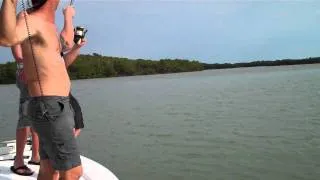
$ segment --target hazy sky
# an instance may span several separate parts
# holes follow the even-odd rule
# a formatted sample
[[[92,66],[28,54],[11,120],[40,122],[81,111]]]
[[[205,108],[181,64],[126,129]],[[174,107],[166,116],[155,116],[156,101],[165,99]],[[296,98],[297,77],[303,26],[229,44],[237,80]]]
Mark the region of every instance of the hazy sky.
[[[75,25],[85,25],[88,29],[88,45],[82,49],[82,53],[98,53],[109,56],[150,59],[157,60],[163,58],[178,58],[193,59],[205,62],[216,63],[261,60],[271,60],[287,58],[298,58],[320,56],[320,1],[288,1],[272,0],[258,1],[240,0],[236,1],[226,0],[215,1],[187,0],[166,1],[154,0],[150,1],[108,0],[91,1],[85,0],[74,0],[77,13],[75,19]],[[0,48],[0,62],[11,60],[12,56],[8,48]],[[57,20],[60,28],[62,20],[62,13],[61,8],[67,2],[61,2]]]

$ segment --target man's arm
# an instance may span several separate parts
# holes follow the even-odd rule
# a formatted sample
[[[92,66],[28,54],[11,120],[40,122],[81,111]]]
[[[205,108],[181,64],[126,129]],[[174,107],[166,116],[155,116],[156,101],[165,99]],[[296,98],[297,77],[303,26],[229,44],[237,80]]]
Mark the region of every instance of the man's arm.
[[[16,12],[17,0],[3,0],[0,12],[0,46],[10,47],[15,45],[20,44],[27,38],[28,38],[28,32],[25,21],[23,12],[18,15],[18,17],[16,17]],[[29,28],[29,32],[31,36],[35,35],[36,32],[34,28]],[[30,15],[29,17],[28,15],[29,19],[31,19]]]
[[[68,68],[76,59],[80,52],[81,47],[85,45],[86,44],[86,40],[85,39],[78,45],[79,44],[74,44],[73,48],[67,53],[64,55],[64,59],[66,68]]]
[[[22,53],[21,45],[15,45],[11,47],[12,54],[14,58],[17,62],[22,62],[23,58]]]
[[[16,33],[15,35],[16,29],[16,9],[17,1],[15,0],[3,0],[0,12],[0,45],[3,46],[9,46],[15,42],[16,40]]]
[[[64,18],[64,25],[63,30],[62,30],[60,35],[61,41],[63,45],[63,51],[64,51],[68,50],[72,48],[74,43],[73,44],[74,34],[73,17],[75,15],[75,11],[73,7],[72,6],[68,6],[63,10]]]

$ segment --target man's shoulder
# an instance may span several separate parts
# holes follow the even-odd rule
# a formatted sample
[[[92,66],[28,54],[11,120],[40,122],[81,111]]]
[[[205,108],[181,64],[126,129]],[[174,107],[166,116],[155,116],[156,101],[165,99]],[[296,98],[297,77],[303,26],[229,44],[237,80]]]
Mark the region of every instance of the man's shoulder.
[[[33,14],[34,13],[28,13],[24,11],[17,13],[17,23],[22,25],[23,23],[23,26],[28,25],[30,29],[31,26],[33,29],[37,29],[38,30],[43,28],[43,22],[44,20],[38,16]]]
[[[29,16],[27,14],[26,15],[24,11],[19,12],[16,17],[16,18],[18,22],[23,20],[24,22],[25,20],[25,16]]]
[[[29,13],[22,11],[17,14],[17,34],[19,35],[20,39],[24,41],[29,35],[33,38],[35,38],[39,40],[42,39],[43,34],[45,27],[44,23],[44,19],[42,18],[37,14]]]
[[[23,22],[27,21],[28,23],[33,22],[38,23],[42,21],[43,21],[43,19],[36,15],[31,12],[32,13],[25,12],[27,11],[22,11],[18,13],[17,16],[17,20],[20,21],[25,21]]]

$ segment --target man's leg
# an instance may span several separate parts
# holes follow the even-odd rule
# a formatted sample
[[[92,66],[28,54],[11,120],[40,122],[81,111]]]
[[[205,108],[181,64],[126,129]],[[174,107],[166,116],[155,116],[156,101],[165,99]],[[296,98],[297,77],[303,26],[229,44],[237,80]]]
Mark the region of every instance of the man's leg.
[[[82,174],[82,166],[75,167],[69,170],[65,171],[60,171],[54,170],[52,166],[51,165],[49,160],[41,160],[40,163],[40,168],[39,173],[37,179],[40,180],[79,180]]]
[[[39,149],[39,139],[37,133],[31,128],[30,128],[32,136],[32,155],[31,162],[36,163],[40,162]]]
[[[81,165],[79,166],[78,166],[66,171],[59,171],[60,175],[60,179],[63,180],[79,180],[83,172],[82,172],[83,170]]]
[[[31,176],[34,172],[26,166],[25,167],[23,154],[27,138],[29,128],[25,127],[27,128],[18,128],[16,131],[16,154],[14,162],[14,165],[9,169],[15,173],[21,175]]]
[[[32,175],[34,172],[26,166],[25,167],[23,154],[25,147],[26,141],[30,130],[31,122],[25,114],[26,108],[27,108],[27,104],[25,99],[20,99],[19,106],[19,119],[17,124],[16,133],[16,156],[15,158],[13,167],[11,167],[11,170],[15,173],[22,175]]]
[[[80,155],[75,137],[73,131],[75,124],[74,119],[74,115],[70,106],[70,101],[68,97],[61,97],[56,100],[52,100],[60,104],[58,108],[62,110],[58,117],[54,119],[55,123],[51,123],[53,132],[52,141],[52,149],[54,149],[53,154],[51,154],[52,159],[51,160],[53,169],[59,170],[60,180],[79,180],[83,172],[81,162]]]
[[[28,134],[30,128],[29,127],[25,127],[23,128],[17,128],[16,133],[16,156],[14,162],[14,167],[16,168],[20,167],[24,165],[24,159],[23,154],[27,138]]]
[[[58,180],[59,178],[59,172],[54,170],[51,165],[49,160],[47,159],[45,160],[41,160],[40,162],[40,166],[39,173],[37,179],[40,180]]]
[[[72,179],[77,180],[81,177],[82,173],[80,154],[78,149],[76,140],[73,133],[74,123],[73,114],[71,110],[69,99],[68,97],[46,96],[42,96],[41,101],[34,97],[35,103],[32,103],[30,110],[34,110],[35,114],[35,118],[33,118],[33,126],[39,135],[40,145],[40,150],[39,150],[41,158],[39,179],[47,179],[56,178],[56,171],[62,172],[60,173],[61,179]],[[45,175],[49,173],[49,177]]]

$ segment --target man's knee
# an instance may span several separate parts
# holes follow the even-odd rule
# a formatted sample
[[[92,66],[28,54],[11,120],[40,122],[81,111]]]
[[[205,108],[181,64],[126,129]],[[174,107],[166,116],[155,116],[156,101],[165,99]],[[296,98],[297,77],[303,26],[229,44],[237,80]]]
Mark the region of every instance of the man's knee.
[[[51,165],[49,160],[41,160],[40,163],[40,167],[39,172],[38,179],[42,180],[43,179],[57,179],[57,178],[59,175],[59,171],[53,169]]]
[[[39,180],[49,180],[47,179],[58,180],[59,178],[59,171],[53,171],[39,170],[38,179]]]
[[[60,179],[65,180],[76,180],[80,179],[81,175],[82,177],[83,171],[81,164],[80,166],[75,167],[69,170],[64,171],[60,171],[59,173],[60,175]]]

